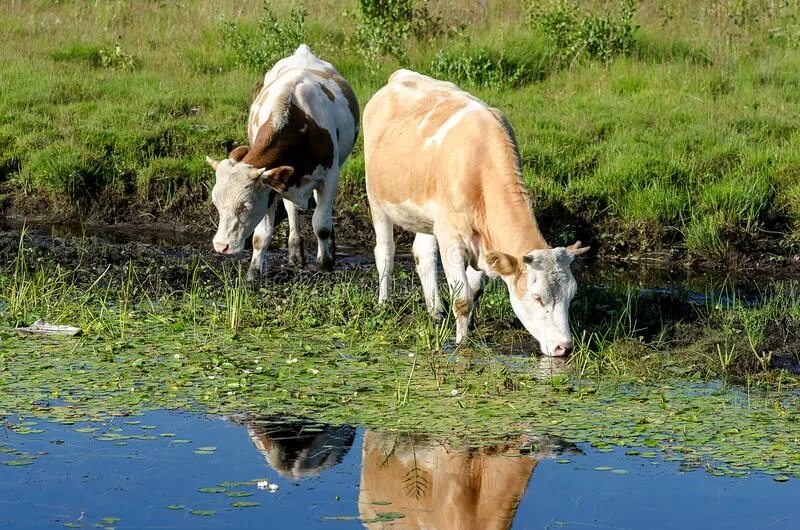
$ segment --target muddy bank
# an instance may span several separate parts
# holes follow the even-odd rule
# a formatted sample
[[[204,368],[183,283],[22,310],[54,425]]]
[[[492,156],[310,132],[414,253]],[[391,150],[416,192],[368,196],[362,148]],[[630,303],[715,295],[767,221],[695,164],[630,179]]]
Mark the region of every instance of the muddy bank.
[[[45,260],[69,269],[95,276],[109,268],[113,271],[132,263],[140,273],[157,275],[156,281],[165,282],[176,289],[185,286],[185,271],[195,264],[246,268],[251,256],[251,246],[248,240],[245,251],[235,256],[224,256],[212,251],[211,242],[215,228],[213,217],[208,216],[205,223],[184,224],[177,222],[132,222],[111,224],[57,221],[43,216],[31,217],[14,215],[0,218],[0,263],[10,264],[18,254],[20,233],[24,230],[26,253],[29,259]],[[580,281],[591,283],[620,282],[648,289],[659,289],[679,284],[699,291],[729,287],[756,289],[771,281],[797,278],[800,273],[800,253],[779,254],[772,252],[769,241],[751,241],[752,251],[748,254],[731,254],[729,261],[694,261],[677,249],[627,251],[618,245],[607,245],[603,238],[585,244],[592,245],[592,251],[578,262],[576,273]],[[337,248],[337,269],[368,268],[373,264],[372,248],[375,242],[372,228],[357,214],[347,213],[335,217]],[[280,219],[286,214],[279,208],[278,224],[272,246],[268,254],[269,280],[283,282],[314,274],[315,238],[311,229],[311,212],[303,212],[300,225],[308,265],[300,268],[289,266],[286,245],[288,225]],[[396,230],[398,267],[412,270],[410,250],[412,238],[408,232]]]

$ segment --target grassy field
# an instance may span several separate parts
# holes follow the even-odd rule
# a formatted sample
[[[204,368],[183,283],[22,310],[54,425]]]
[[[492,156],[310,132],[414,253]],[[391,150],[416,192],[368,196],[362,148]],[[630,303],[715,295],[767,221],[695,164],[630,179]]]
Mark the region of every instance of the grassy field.
[[[63,2],[11,0],[4,5],[4,31],[0,37],[0,177],[6,208],[120,220],[185,217],[194,212],[209,225],[208,195],[213,174],[203,161],[205,154],[219,157],[245,138],[245,119],[253,88],[270,63],[302,40],[337,66],[354,87],[362,107],[396,67],[405,66],[457,82],[507,114],[519,139],[526,180],[549,238],[556,244],[579,237],[601,243],[604,251],[678,247],[697,257],[718,259],[766,232],[782,240],[775,253],[797,244],[800,209],[800,6],[780,0],[639,1],[535,2],[417,2],[392,0],[382,12],[372,0],[309,2],[304,9],[287,1],[243,5],[239,2],[159,2],[153,1]],[[345,167],[338,208],[366,216],[361,145]]]

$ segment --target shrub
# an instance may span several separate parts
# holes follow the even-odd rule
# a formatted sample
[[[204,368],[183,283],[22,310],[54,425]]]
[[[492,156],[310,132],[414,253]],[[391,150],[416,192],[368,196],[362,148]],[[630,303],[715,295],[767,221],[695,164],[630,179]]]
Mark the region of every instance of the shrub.
[[[451,50],[443,49],[438,52],[428,67],[429,74],[435,77],[469,84],[480,87],[498,90],[504,88],[517,87],[528,81],[532,76],[532,72],[528,71],[526,67],[509,59],[502,54],[498,54],[484,47],[471,50]]]
[[[413,36],[421,40],[440,36],[445,33],[441,17],[435,16],[430,13],[424,3],[417,0],[359,0],[356,18],[357,24],[355,34],[361,55],[374,67],[384,55],[393,57],[401,63],[406,63],[408,59],[406,47],[408,39]]]
[[[586,13],[572,0],[550,0],[544,3],[533,0],[529,0],[526,8],[530,24],[542,31],[554,47],[559,58],[563,61],[570,61],[582,55],[607,62],[617,55],[626,55],[631,52],[634,40],[634,30],[633,17],[636,11],[635,0],[619,0],[619,13],[617,18],[612,20],[604,16]]]
[[[381,56],[388,55],[394,57],[402,63],[407,61],[406,42],[411,33],[414,10],[414,0],[359,0],[358,9],[356,16],[357,23],[356,34],[360,52],[371,63],[376,63]]]
[[[99,60],[99,65],[104,68],[127,71],[133,71],[136,67],[136,61],[133,56],[122,51],[121,47],[118,43],[112,51],[102,48],[98,50]]]
[[[267,70],[280,59],[293,53],[297,46],[304,42],[306,37],[305,20],[308,13],[302,5],[291,10],[288,20],[280,20],[273,12],[267,0],[263,5],[263,12],[257,24],[257,31],[253,32],[238,23],[230,21],[223,23],[223,40],[231,47],[235,54],[237,64],[261,73]]]

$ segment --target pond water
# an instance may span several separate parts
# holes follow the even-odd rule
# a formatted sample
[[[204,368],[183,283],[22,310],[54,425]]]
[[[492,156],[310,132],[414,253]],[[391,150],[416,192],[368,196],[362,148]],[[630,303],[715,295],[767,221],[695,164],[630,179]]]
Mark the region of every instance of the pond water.
[[[570,444],[551,437],[512,438],[502,446],[468,450],[427,443],[425,438],[278,418],[232,419],[157,410],[134,416],[107,418],[67,425],[43,420],[6,418],[0,442],[0,508],[0,526],[16,528],[244,528],[564,528],[714,528],[737,529],[800,527],[799,484],[795,479],[781,482],[766,474],[750,474],[746,477],[714,476],[703,469],[686,469],[660,455],[620,448],[603,452],[584,444]]]

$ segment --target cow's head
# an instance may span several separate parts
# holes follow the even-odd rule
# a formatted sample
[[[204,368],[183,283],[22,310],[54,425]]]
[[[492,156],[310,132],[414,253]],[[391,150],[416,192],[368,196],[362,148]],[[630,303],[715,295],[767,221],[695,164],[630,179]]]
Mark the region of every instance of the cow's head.
[[[577,285],[571,271],[570,266],[575,257],[588,251],[590,247],[581,247],[579,241],[568,247],[536,250],[524,256],[516,257],[499,252],[489,252],[486,257],[490,275],[500,275],[508,287],[512,308],[525,327],[539,342],[543,354],[553,356],[564,356],[572,350],[572,341],[568,316],[570,304],[576,293]]]
[[[243,249],[245,239],[253,233],[256,227],[266,214],[270,187],[280,192],[286,189],[287,183],[295,170],[289,166],[281,166],[270,169],[254,167],[242,160],[247,152],[247,148],[240,147],[233,150],[227,159],[218,162],[206,156],[206,160],[216,172],[216,181],[212,191],[212,200],[219,213],[218,229],[213,239],[213,246],[218,253],[235,254]]]

